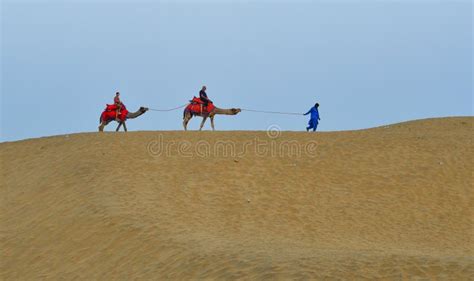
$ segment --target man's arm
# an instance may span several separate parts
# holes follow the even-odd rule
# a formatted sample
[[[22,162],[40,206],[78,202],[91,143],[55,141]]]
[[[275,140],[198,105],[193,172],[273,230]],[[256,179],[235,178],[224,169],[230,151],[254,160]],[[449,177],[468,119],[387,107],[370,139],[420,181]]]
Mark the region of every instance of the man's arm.
[[[204,100],[208,101],[209,100],[206,93],[202,91],[200,91],[200,97],[203,101]]]
[[[310,114],[312,109],[311,109],[306,113],[302,115],[306,115]]]

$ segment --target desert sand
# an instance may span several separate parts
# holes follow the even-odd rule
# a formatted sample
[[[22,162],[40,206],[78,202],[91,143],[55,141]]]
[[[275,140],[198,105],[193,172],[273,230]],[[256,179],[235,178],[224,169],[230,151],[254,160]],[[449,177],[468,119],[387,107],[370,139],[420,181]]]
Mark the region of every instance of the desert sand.
[[[356,131],[309,133],[302,132],[166,132],[86,133],[1,143],[0,222],[1,280],[235,280],[468,280],[474,276],[473,211],[473,116],[422,120]]]

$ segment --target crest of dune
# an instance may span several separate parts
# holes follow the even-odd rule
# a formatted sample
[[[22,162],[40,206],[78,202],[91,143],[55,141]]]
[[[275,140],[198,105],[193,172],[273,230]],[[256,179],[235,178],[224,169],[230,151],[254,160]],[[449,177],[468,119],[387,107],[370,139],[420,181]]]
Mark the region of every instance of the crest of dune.
[[[27,140],[0,144],[1,173],[0,188],[0,280],[129,280],[260,279],[279,280],[301,279],[392,280],[470,280],[474,271],[473,214],[473,116],[422,120],[357,131],[311,133],[299,132],[176,132],[87,133]]]

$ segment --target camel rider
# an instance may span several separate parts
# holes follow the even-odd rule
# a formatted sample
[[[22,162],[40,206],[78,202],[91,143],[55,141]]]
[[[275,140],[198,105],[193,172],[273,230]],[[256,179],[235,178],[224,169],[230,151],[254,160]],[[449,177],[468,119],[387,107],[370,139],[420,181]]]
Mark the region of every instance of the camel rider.
[[[202,104],[207,107],[209,103],[210,102],[211,102],[208,97],[206,92],[207,88],[206,86],[203,86],[199,93],[200,100],[204,103]]]
[[[122,105],[122,103],[120,99],[120,93],[118,92],[116,92],[116,94],[114,98],[114,103],[117,109],[116,110],[116,121],[119,122],[119,117],[121,113]]]

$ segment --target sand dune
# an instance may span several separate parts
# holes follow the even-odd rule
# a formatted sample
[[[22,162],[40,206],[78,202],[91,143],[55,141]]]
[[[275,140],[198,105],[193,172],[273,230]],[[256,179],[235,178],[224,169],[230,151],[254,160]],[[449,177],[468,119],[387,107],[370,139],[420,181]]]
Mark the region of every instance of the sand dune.
[[[269,134],[262,132],[170,132],[91,133],[59,136],[0,144],[1,174],[0,248],[2,253],[0,279],[5,280],[118,280],[268,279],[273,280],[301,279],[306,280],[468,280],[474,276],[473,215],[473,147],[472,142],[474,117],[421,120],[360,131],[312,133],[288,132]]]

